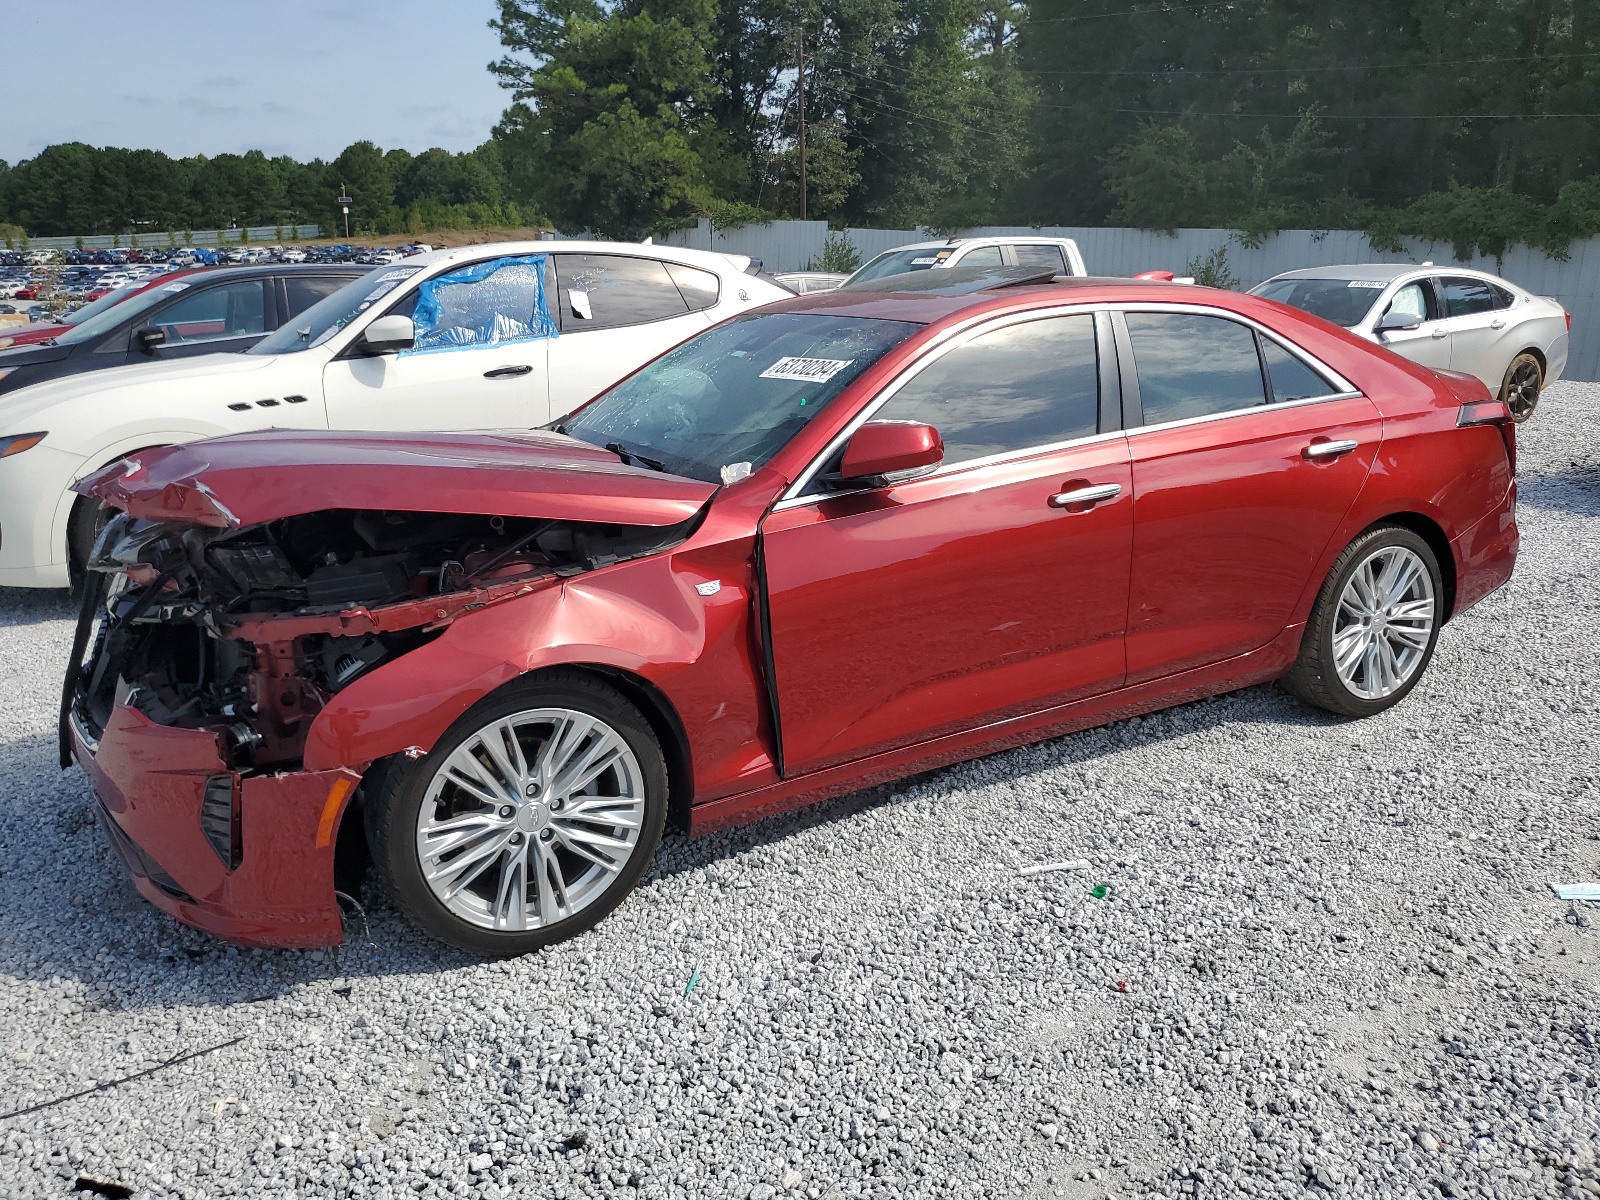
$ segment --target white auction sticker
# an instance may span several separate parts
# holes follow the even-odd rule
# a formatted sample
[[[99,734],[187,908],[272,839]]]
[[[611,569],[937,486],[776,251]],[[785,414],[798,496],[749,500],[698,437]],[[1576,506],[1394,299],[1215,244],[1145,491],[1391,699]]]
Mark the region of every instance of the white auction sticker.
[[[377,282],[385,282],[391,280],[400,280],[408,277],[418,272],[422,268],[416,267],[401,268],[385,272],[377,277]]]
[[[852,360],[838,360],[787,356],[779,359],[769,368],[760,373],[761,378],[785,379],[819,383],[827,381],[840,371],[849,366]]]
[[[911,265],[932,265],[940,260],[933,256],[913,258],[910,262]]]
[[[1353,280],[1348,282],[1347,287],[1351,288],[1374,289],[1381,289],[1387,286],[1383,281],[1371,281]]]

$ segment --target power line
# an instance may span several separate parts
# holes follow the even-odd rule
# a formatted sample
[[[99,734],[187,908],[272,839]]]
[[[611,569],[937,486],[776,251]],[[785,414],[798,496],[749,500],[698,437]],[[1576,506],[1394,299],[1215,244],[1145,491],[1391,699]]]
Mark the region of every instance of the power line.
[[[1438,67],[1556,60],[1600,56],[1600,50],[1558,54],[1447,60],[1429,63],[1387,64],[1358,64],[1326,66],[1283,67],[1189,68],[1099,71],[1024,69],[1023,74],[1038,75],[1093,76],[1166,76],[1260,74],[1303,74],[1325,72],[1369,72],[1428,69]]]

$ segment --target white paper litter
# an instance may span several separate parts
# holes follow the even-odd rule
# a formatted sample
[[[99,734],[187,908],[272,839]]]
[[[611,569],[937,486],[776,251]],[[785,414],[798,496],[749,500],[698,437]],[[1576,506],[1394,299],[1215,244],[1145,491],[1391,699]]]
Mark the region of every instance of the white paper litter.
[[[1087,860],[1077,859],[1053,863],[1036,865],[1019,868],[1018,874],[1022,877],[1031,877],[1048,873],[1057,872],[1087,870],[1091,864]]]

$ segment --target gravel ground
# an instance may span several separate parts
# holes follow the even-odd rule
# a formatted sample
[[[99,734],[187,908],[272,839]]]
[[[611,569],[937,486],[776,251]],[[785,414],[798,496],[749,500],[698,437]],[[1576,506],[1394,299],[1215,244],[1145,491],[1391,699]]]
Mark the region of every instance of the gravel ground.
[[[177,1196],[1038,1197],[1300,1195],[1600,1196],[1600,906],[1558,903],[1545,883],[1600,878],[1596,564],[1600,562],[1600,386],[1557,385],[1522,438],[1524,555],[1513,584],[1446,629],[1430,674],[1401,707],[1368,722],[1334,721],[1266,686],[981,761],[695,843],[671,838],[640,891],[593,934],[528,959],[484,965],[437,947],[382,910],[338,952],[240,952],[173,924],[131,893],[88,819],[82,775],[55,768],[53,714],[71,620],[57,597],[0,591],[0,598],[0,1110],[9,1112],[201,1052],[149,1076],[0,1122],[0,1196],[64,1196],[99,1180],[102,1195]],[[1078,857],[1092,870],[1019,878],[1018,866]]]

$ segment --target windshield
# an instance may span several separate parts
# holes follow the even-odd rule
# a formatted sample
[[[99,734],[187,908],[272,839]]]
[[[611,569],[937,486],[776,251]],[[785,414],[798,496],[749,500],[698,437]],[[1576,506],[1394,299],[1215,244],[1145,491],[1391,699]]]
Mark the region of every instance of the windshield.
[[[73,344],[95,340],[122,327],[125,322],[136,318],[191,286],[187,280],[177,280],[170,283],[155,287],[110,306],[78,323],[55,339],[58,344]]]
[[[949,258],[953,251],[948,248],[929,248],[898,250],[887,252],[870,261],[851,276],[847,282],[852,284],[913,271],[928,269]]]
[[[357,278],[286,323],[246,352],[259,355],[276,355],[301,351],[324,343],[359,315],[422,269],[421,267],[380,268]]]
[[[1274,300],[1306,311],[1341,326],[1350,327],[1360,324],[1389,281],[1292,277],[1266,281],[1251,290],[1251,294]]]
[[[907,322],[798,313],[775,313],[739,318],[702,333],[620,383],[556,427],[558,431],[674,473],[709,482],[733,482],[761,467],[858,375],[922,326]]]
[[[62,317],[61,322],[68,325],[78,325],[126,299],[144,285],[127,285],[114,290]]]

